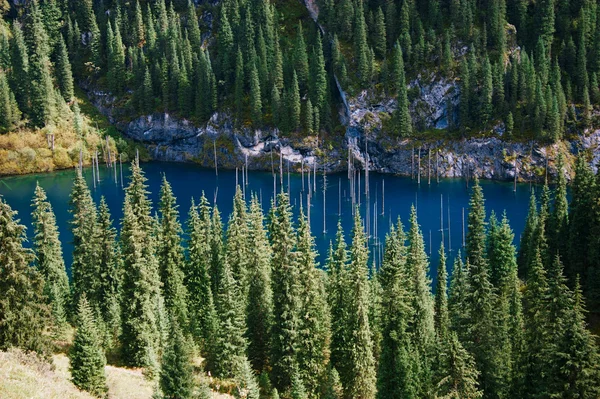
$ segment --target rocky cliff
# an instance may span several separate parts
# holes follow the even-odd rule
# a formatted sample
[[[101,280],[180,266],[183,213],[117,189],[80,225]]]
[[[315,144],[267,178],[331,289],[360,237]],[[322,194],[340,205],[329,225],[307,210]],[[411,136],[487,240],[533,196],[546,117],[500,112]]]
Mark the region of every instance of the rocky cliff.
[[[558,151],[571,154],[588,150],[593,156],[592,165],[600,164],[600,130],[588,132],[573,140],[549,146],[540,146],[535,143],[516,143],[503,141],[501,136],[482,139],[446,140],[394,140],[380,136],[382,122],[395,108],[394,100],[373,104],[365,93],[348,101],[349,115],[344,144],[328,150],[325,158],[313,143],[281,137],[277,129],[254,129],[247,127],[235,128],[228,114],[215,113],[207,124],[198,126],[168,114],[156,114],[140,117],[126,123],[115,121],[112,114],[111,99],[102,93],[89,93],[95,105],[112,120],[125,136],[144,144],[153,159],[167,161],[194,162],[207,167],[214,167],[215,157],[219,167],[234,168],[247,164],[250,169],[270,170],[273,162],[277,164],[280,154],[285,162],[289,162],[292,168],[298,170],[301,164],[312,165],[316,162],[319,167],[331,171],[347,170],[348,148],[356,165],[363,170],[367,158],[371,171],[404,175],[416,174],[420,164],[421,176],[460,177],[477,176],[488,179],[507,180],[517,179],[521,181],[543,180],[548,165],[548,174],[555,174],[554,163]],[[455,88],[452,83],[442,81],[424,85],[414,82],[410,85],[419,85],[421,105],[413,103],[413,108],[419,107],[424,122],[433,127],[443,127],[447,122],[446,107],[448,96],[455,96]]]

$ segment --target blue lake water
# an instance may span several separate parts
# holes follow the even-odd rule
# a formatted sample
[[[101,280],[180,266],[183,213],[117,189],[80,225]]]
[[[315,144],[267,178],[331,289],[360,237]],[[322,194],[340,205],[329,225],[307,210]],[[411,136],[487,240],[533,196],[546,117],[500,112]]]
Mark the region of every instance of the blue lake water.
[[[420,185],[409,177],[370,173],[370,200],[367,208],[363,174],[361,189],[361,214],[365,220],[368,207],[370,218],[371,246],[372,258],[378,266],[383,253],[382,242],[390,224],[400,216],[406,230],[411,205],[415,203],[427,250],[431,255],[431,274],[434,278],[437,265],[437,254],[442,238],[439,203],[443,203],[443,220],[445,245],[451,263],[462,245],[463,207],[466,219],[470,191],[466,187],[465,181],[460,179],[444,179],[437,183],[433,177],[430,185],[424,177]],[[142,165],[147,178],[152,201],[157,207],[160,184],[163,172],[171,184],[178,201],[181,220],[185,223],[192,196],[197,200],[203,191],[211,203],[215,197],[225,223],[232,208],[232,200],[235,190],[236,170],[219,170],[217,177],[214,170],[201,168],[191,164],[184,164],[151,162]],[[69,196],[75,171],[68,170],[50,173],[0,178],[0,193],[18,213],[22,224],[26,224],[28,236],[32,236],[31,221],[31,203],[36,181],[45,189],[56,214],[66,265],[70,268],[72,247],[70,243],[72,239],[68,226],[70,215],[68,211]],[[315,237],[321,264],[325,261],[330,241],[335,237],[337,223],[340,218],[349,242],[353,222],[350,184],[347,173],[331,174],[326,177],[327,187],[324,205],[323,196],[323,173],[317,175],[316,188],[311,200],[311,227]],[[500,217],[505,210],[514,230],[516,243],[524,226],[531,186],[524,184],[518,185],[515,193],[512,183],[487,181],[482,181],[488,215],[493,210]],[[94,189],[91,168],[84,169],[84,173],[96,201],[105,196],[117,228],[121,218],[124,192],[121,186],[119,170],[115,183],[114,171],[100,166],[100,182]],[[274,189],[272,173],[268,172],[250,172],[246,189],[247,199],[253,191],[262,198],[265,211],[269,208]],[[289,178],[289,190],[292,204],[297,213],[302,198],[306,209],[307,174],[304,177],[304,194],[301,174],[292,174]],[[124,166],[124,185],[128,183],[129,168]],[[284,172],[283,189],[288,191],[288,176]],[[276,176],[276,187],[279,192],[282,188],[279,175]],[[376,206],[378,215],[372,217]],[[239,178],[240,185],[242,180],[240,171]]]

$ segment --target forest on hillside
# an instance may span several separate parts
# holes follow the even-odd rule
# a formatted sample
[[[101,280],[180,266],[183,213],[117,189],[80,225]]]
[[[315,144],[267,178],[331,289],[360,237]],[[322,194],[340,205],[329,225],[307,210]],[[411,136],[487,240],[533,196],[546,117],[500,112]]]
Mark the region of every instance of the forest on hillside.
[[[113,363],[142,368],[148,379],[156,382],[156,398],[210,398],[207,385],[194,385],[192,359],[203,358],[202,369],[216,379],[212,383],[240,398],[332,399],[449,398],[597,398],[600,394],[600,356],[597,337],[588,328],[588,321],[600,313],[600,171],[595,175],[583,158],[579,158],[568,202],[566,176],[561,172],[555,187],[531,193],[530,207],[518,252],[513,244],[514,236],[508,217],[486,213],[483,191],[476,179],[471,191],[464,255],[458,254],[450,268],[443,245],[440,249],[436,288],[432,287],[430,264],[414,205],[407,221],[397,220],[386,236],[383,262],[375,268],[359,207],[354,214],[354,226],[347,239],[340,225],[323,264],[318,263],[314,236],[303,208],[295,219],[288,195],[283,191],[273,199],[266,215],[257,195],[237,187],[232,212],[224,222],[217,206],[211,205],[204,195],[194,200],[183,225],[171,186],[164,175],[157,204],[151,203],[143,169],[134,161],[123,205],[123,216],[117,230],[104,197],[96,204],[79,169],[70,194],[70,226],[73,236],[73,259],[68,278],[54,212],[44,190],[38,185],[31,201],[33,220],[29,235],[10,206],[0,199],[0,350],[17,347],[46,357],[76,329],[69,351],[73,384],[100,397],[106,396],[106,358]],[[28,235],[34,248],[23,247]]]
[[[59,123],[66,102],[75,112],[74,87],[110,92],[122,118],[164,111],[203,124],[217,111],[227,112],[238,126],[275,126],[285,134],[331,134],[339,126],[338,109],[340,105],[338,85],[352,96],[365,89],[384,97],[397,99],[397,109],[387,120],[383,132],[393,137],[417,137],[424,127],[412,125],[409,102],[420,95],[406,83],[432,73],[453,83],[460,94],[458,104],[448,101],[448,129],[469,137],[502,125],[505,137],[553,142],[593,126],[600,95],[600,9],[594,0],[531,1],[527,0],[319,0],[310,6],[320,11],[315,25],[303,3],[296,1],[227,0],[217,3],[182,0],[106,0],[102,1],[30,0],[23,2],[2,1],[0,29],[0,129],[7,132],[24,125],[38,128]]]

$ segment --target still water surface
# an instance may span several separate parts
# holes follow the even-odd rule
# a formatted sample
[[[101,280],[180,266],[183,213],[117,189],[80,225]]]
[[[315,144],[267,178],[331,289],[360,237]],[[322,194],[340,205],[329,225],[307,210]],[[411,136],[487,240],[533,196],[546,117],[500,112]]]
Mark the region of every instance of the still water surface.
[[[437,253],[442,239],[441,216],[443,212],[444,242],[451,263],[462,245],[463,225],[462,214],[468,212],[469,192],[463,179],[444,179],[437,183],[433,177],[430,186],[424,177],[420,185],[409,177],[403,177],[370,173],[370,199],[367,207],[363,176],[361,190],[361,215],[366,219],[367,208],[370,216],[371,248],[373,261],[379,266],[382,254],[383,240],[391,222],[395,223],[399,215],[406,229],[411,206],[416,204],[419,223],[422,229],[427,252],[431,254],[431,275],[434,279],[437,266]],[[225,222],[232,208],[232,198],[235,192],[236,170],[219,170],[217,177],[214,170],[201,168],[191,164],[165,163],[152,162],[141,165],[147,177],[152,200],[156,209],[163,172],[171,184],[179,205],[180,217],[185,221],[192,196],[197,200],[203,191],[211,203],[215,198]],[[56,214],[65,260],[69,270],[71,265],[72,237],[68,227],[70,216],[68,209],[69,196],[75,171],[68,170],[50,173],[0,178],[0,193],[18,213],[22,223],[28,227],[27,234],[31,239],[31,201],[37,181],[45,189]],[[350,183],[345,173],[327,175],[325,202],[323,193],[324,179],[322,174],[317,174],[316,189],[311,200],[311,227],[315,238],[321,264],[325,261],[330,241],[335,237],[337,221],[341,220],[348,242],[353,222]],[[530,192],[530,185],[518,185],[515,193],[512,183],[482,181],[488,215],[493,209],[500,218],[505,210],[510,221],[517,242],[524,226]],[[114,171],[100,166],[100,182],[94,189],[91,168],[84,169],[84,173],[92,192],[93,198],[98,202],[103,195],[110,208],[117,228],[122,216],[122,202],[125,194],[121,186],[119,170],[115,183]],[[274,191],[273,178],[271,172],[250,172],[246,189],[247,199],[253,191],[261,198],[266,212]],[[292,203],[297,214],[301,196],[306,209],[307,174],[304,179],[304,194],[301,174],[291,174],[289,188]],[[128,183],[129,168],[124,165],[124,185]],[[283,190],[288,191],[288,177],[286,173],[283,179]],[[276,177],[277,190],[281,191],[280,176]],[[240,171],[239,178],[240,185],[242,180]]]

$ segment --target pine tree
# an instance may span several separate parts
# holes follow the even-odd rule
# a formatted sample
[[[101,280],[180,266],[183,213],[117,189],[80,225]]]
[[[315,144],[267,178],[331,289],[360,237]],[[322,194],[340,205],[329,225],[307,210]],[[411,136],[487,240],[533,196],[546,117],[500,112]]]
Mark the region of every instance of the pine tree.
[[[323,47],[320,32],[316,39],[316,43],[314,49],[314,55],[312,58],[312,70],[310,82],[312,82],[311,89],[311,96],[313,105],[320,110],[324,109],[327,93],[327,73],[325,67],[325,61],[323,53]]]
[[[247,335],[249,343],[248,356],[255,370],[262,371],[266,369],[269,364],[270,335],[273,319],[273,295],[271,283],[271,250],[264,225],[262,209],[257,197],[253,196],[250,207],[249,224],[248,280],[248,304],[246,310]]]
[[[70,366],[70,370],[72,381],[79,389],[90,392],[94,396],[101,397],[106,395],[107,390],[105,369],[106,361],[93,312],[91,307],[84,294],[80,297],[77,310],[77,328],[72,346],[69,352]]]
[[[26,26],[25,24],[27,41],[29,48],[29,64],[28,73],[30,106],[28,111],[33,127],[42,127],[51,120],[54,114],[54,107],[53,102],[54,90],[49,65],[50,64],[49,55],[48,39],[42,21],[42,16],[36,0],[29,3],[29,6]]]
[[[74,95],[73,80],[70,61],[68,57],[66,45],[63,36],[61,35],[57,44],[56,57],[55,74],[60,91],[63,97],[67,102],[71,101]]]
[[[260,126],[262,118],[262,109],[261,90],[259,78],[255,63],[251,66],[250,79],[250,103],[251,107],[252,121],[255,126]]]
[[[298,78],[295,70],[294,69],[291,86],[291,90],[289,96],[288,106],[289,110],[289,126],[292,131],[296,131],[300,126],[300,121],[301,103],[299,87],[298,82]]]
[[[6,74],[2,71],[0,71],[0,132],[6,132],[11,131],[21,118],[21,113],[19,109],[14,95],[10,88]]]
[[[357,210],[354,222],[353,237],[350,262],[348,271],[349,285],[348,326],[347,324],[349,343],[348,373],[341,377],[346,397],[367,399],[376,397],[376,377],[375,360],[373,356],[372,336],[370,328],[368,313],[368,250],[363,226]]]
[[[404,65],[402,51],[399,43],[397,41],[394,51],[394,70],[393,70],[395,86],[397,90],[397,97],[398,107],[396,112],[397,116],[397,125],[399,137],[409,137],[412,133],[412,122],[409,110],[409,104],[406,86]]]
[[[304,38],[303,29],[300,21],[297,28],[296,36],[295,45],[294,43],[293,63],[294,69],[297,75],[298,80],[300,89],[304,92],[307,86],[309,71],[308,55]]]
[[[98,233],[98,268],[100,272],[100,276],[98,289],[99,307],[103,321],[108,328],[111,334],[112,344],[116,344],[120,331],[121,323],[120,294],[122,274],[120,254],[116,241],[116,230],[113,226],[113,222],[111,218],[110,211],[104,197],[102,197],[99,204],[97,225]]]
[[[524,375],[524,386],[525,391],[521,394],[533,395],[543,395],[545,388],[544,371],[547,366],[546,361],[545,353],[547,353],[549,342],[547,325],[548,321],[547,305],[548,301],[548,285],[546,277],[546,273],[543,267],[540,251],[536,250],[533,258],[529,266],[526,288],[524,294],[525,336],[525,352],[522,359]]]
[[[525,226],[521,237],[517,260],[519,273],[520,276],[526,276],[531,256],[531,250],[534,246],[535,232],[537,227],[538,219],[537,203],[534,191],[532,191],[529,202],[528,215],[526,219]]]
[[[234,279],[238,287],[241,298],[245,306],[248,290],[248,279],[247,281],[249,254],[249,249],[248,245],[249,239],[249,231],[247,210],[247,206],[241,189],[238,185],[233,200],[233,211],[230,216],[227,229],[226,256]]]
[[[555,352],[559,357],[556,361],[556,367],[560,372],[560,379],[562,383],[556,396],[587,398],[597,397],[600,393],[600,388],[597,383],[600,373],[598,362],[599,357],[597,344],[593,336],[586,327],[585,315],[586,311],[579,281],[577,278],[573,295],[573,305],[567,317],[564,334],[558,344]]]
[[[390,232],[386,238],[386,249],[382,266],[379,276],[382,288],[382,338],[377,385],[377,398],[388,398],[411,397],[417,396],[417,389],[418,377],[414,371],[416,358],[408,329],[411,312],[409,293],[404,281],[408,280],[406,265],[406,254],[405,237],[402,225],[399,220],[396,228],[392,227]]]
[[[216,330],[216,316],[211,286],[210,271],[211,248],[210,243],[206,238],[211,236],[211,224],[210,207],[203,193],[198,206],[192,201],[187,221],[188,251],[188,260],[185,272],[185,282],[189,294],[188,301],[190,328],[193,336],[199,341],[202,353],[206,354],[215,338]]]
[[[437,281],[435,297],[434,317],[435,329],[438,339],[442,339],[448,336],[450,329],[450,320],[448,310],[447,283],[446,258],[443,242],[439,251],[439,261],[437,275]]]
[[[43,331],[50,321],[50,313],[46,303],[47,299],[44,294],[45,283],[41,273],[36,269],[28,266],[33,259],[32,253],[22,245],[26,241],[25,226],[18,224],[17,213],[0,197],[0,265],[0,290],[3,294],[0,298],[0,347],[4,350],[14,346],[29,351],[35,351],[44,355],[48,354],[49,342]]]
[[[124,273],[122,291],[122,332],[120,340],[122,347],[122,356],[130,366],[145,367],[150,374],[156,371],[159,352],[162,297],[160,291],[160,278],[158,261],[155,254],[156,250],[155,221],[151,215],[151,203],[148,197],[146,179],[137,161],[133,161],[131,171],[130,183],[126,190],[120,236]]]
[[[433,348],[435,341],[434,316],[434,301],[430,290],[431,282],[428,277],[429,263],[420,227],[417,220],[416,208],[412,206],[410,217],[410,228],[408,234],[409,245],[407,255],[406,265],[409,283],[409,298],[411,309],[411,317],[409,321],[409,330],[419,359],[418,368],[417,391],[419,396],[428,396],[431,389],[431,360]]]
[[[36,265],[45,282],[44,289],[44,294],[52,311],[53,320],[56,330],[59,334],[66,328],[68,309],[70,302],[70,294],[69,283],[63,258],[62,249],[55,217],[52,207],[47,198],[45,191],[37,184],[33,201],[32,224],[34,228],[33,250],[36,256]]]
[[[376,55],[380,59],[384,57],[386,52],[386,47],[387,43],[386,36],[386,28],[384,15],[381,7],[378,7],[375,15],[374,38],[373,36],[374,50]]]
[[[590,220],[593,220],[593,198],[595,181],[590,167],[583,156],[579,156],[576,162],[575,175],[571,187],[572,199],[570,206],[571,211],[569,215],[568,260],[566,273],[572,283],[577,275],[586,275],[589,259],[588,261],[590,237]]]
[[[295,249],[296,242],[289,199],[286,194],[282,193],[277,196],[277,207],[272,210],[269,225],[270,240],[273,253],[272,262],[272,282],[274,310],[273,325],[271,333],[271,360],[273,369],[272,376],[275,385],[279,390],[284,391],[291,386],[293,372],[296,366],[296,356],[298,348],[299,320],[300,299],[298,295],[299,291],[298,281],[299,273],[295,258]]]
[[[160,386],[164,399],[187,399],[192,398],[193,390],[193,368],[191,362],[191,358],[189,345],[179,325],[176,316],[171,321],[171,327],[169,337],[169,341],[163,356],[162,365],[160,375]]]
[[[217,303],[219,323],[214,355],[216,359],[214,365],[214,369],[215,375],[224,378],[235,378],[239,377],[242,364],[246,361],[247,341],[245,337],[246,329],[244,314],[243,301],[239,289],[233,277],[232,271],[227,261],[225,261],[223,267],[223,274],[220,280],[217,295]]]
[[[12,25],[12,39],[10,43],[11,51],[11,62],[12,70],[10,76],[10,82],[20,109],[24,112],[28,112],[29,98],[29,57],[25,40],[21,25],[15,20]]]
[[[70,212],[72,216],[70,223],[73,240],[73,254],[71,267],[73,298],[73,306],[79,303],[80,297],[85,293],[93,308],[100,303],[98,295],[99,280],[97,235],[97,211],[86,182],[82,175],[81,171],[78,170],[75,178],[70,197]]]
[[[310,227],[301,208],[297,234],[297,257],[300,310],[301,317],[298,332],[298,348],[297,357],[299,374],[307,391],[310,396],[315,396],[320,388],[320,384],[326,374],[329,355],[330,327],[329,313],[325,297],[325,290],[321,273],[317,267],[315,245],[314,238],[310,231]]]
[[[159,206],[160,216],[160,233],[157,251],[157,260],[159,264],[162,284],[162,290],[166,308],[177,321],[180,326],[187,329],[189,320],[188,315],[187,303],[188,291],[183,283],[184,275],[182,269],[184,262],[183,248],[181,242],[181,236],[182,230],[179,218],[178,206],[170,185],[164,174],[160,192],[160,202]]]
[[[363,3],[358,1],[354,11],[354,37],[353,39],[355,48],[357,77],[361,87],[366,87],[370,80],[368,56],[368,50],[366,26],[364,16]]]
[[[472,356],[462,347],[455,332],[451,332],[445,341],[440,354],[439,374],[436,379],[437,381],[435,396],[436,398],[453,399],[473,399],[483,397],[483,392],[478,389],[478,378],[479,374]]]
[[[346,372],[348,365],[347,359],[349,358],[348,353],[349,349],[347,344],[349,337],[347,336],[348,304],[348,282],[347,284],[348,272],[347,266],[348,256],[341,221],[338,221],[335,243],[334,247],[330,246],[327,264],[327,268],[329,272],[328,287],[327,286],[329,308],[331,313],[331,364],[337,370],[340,375]]]

